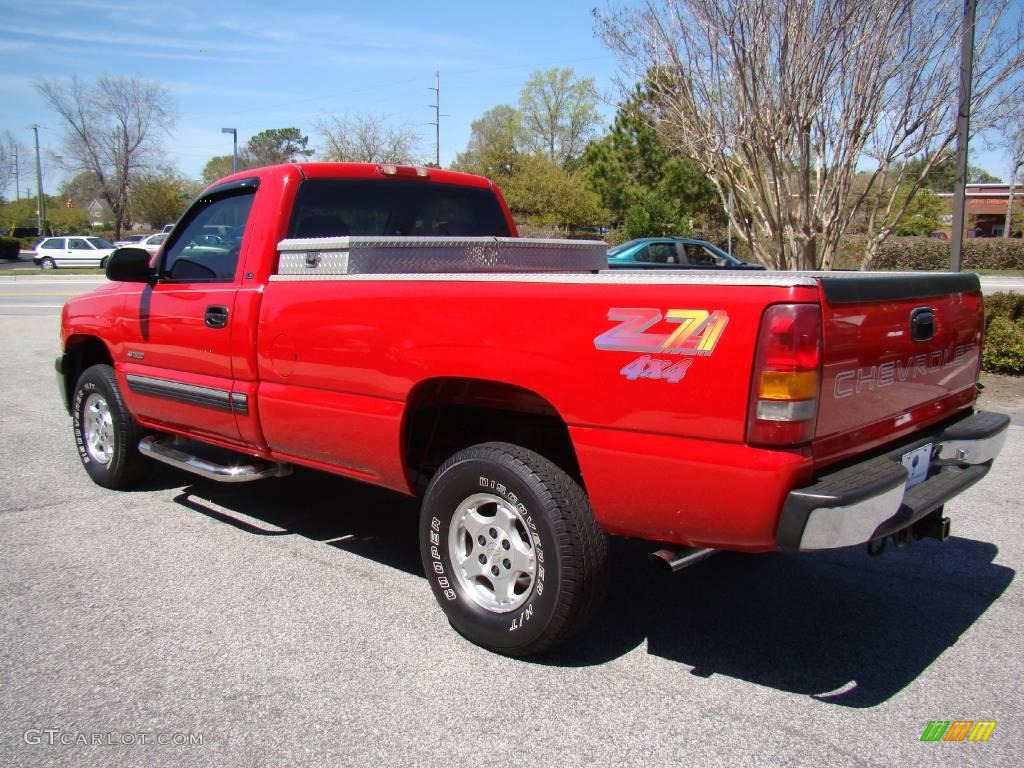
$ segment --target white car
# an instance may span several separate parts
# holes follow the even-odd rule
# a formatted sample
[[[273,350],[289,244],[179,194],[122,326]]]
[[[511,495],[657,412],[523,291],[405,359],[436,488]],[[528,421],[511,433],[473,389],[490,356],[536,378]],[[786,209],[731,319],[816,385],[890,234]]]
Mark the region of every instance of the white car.
[[[145,250],[151,255],[156,255],[167,237],[167,233],[156,233],[142,238],[138,243],[133,243],[131,247],[141,248]]]
[[[33,262],[43,269],[53,269],[59,267],[104,267],[107,259],[116,248],[103,238],[92,236],[47,237],[36,246]]]
[[[116,248],[137,246],[139,242],[143,240],[148,235],[144,234],[133,234],[124,236],[122,239],[113,241],[113,246]]]

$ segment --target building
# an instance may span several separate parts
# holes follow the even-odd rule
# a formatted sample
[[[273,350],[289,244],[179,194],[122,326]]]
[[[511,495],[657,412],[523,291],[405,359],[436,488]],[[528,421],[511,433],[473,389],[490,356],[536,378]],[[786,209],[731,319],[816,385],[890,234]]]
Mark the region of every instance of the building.
[[[965,233],[967,237],[1003,237],[1010,189],[1007,183],[974,183],[966,185],[965,218]],[[1014,211],[1011,236],[1021,238],[1021,228],[1024,224],[1024,188],[1017,186],[1014,193]],[[953,193],[938,193],[938,197],[943,200],[947,207],[946,235],[951,234],[953,197]]]

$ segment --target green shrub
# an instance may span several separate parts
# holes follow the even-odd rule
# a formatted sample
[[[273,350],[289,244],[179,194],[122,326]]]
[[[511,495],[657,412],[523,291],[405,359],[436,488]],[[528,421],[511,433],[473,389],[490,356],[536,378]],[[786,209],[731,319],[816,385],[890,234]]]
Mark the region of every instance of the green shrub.
[[[1024,294],[1005,292],[1000,292],[984,296],[986,323],[997,317],[1003,318],[1013,321],[1019,320],[1024,314]]]
[[[1013,321],[1004,317],[993,317],[987,327],[982,359],[982,369],[991,372],[1017,374],[1024,373],[1024,321]]]
[[[937,271],[948,270],[950,265],[950,241],[921,237],[903,237],[891,236],[881,244],[873,269],[883,270],[924,270]],[[962,252],[962,267],[965,271],[980,270],[1024,270],[1024,240],[1013,238],[979,238],[965,240]],[[853,236],[844,239],[840,246],[841,261],[852,260],[858,265],[865,249],[866,238]],[[854,266],[845,263],[841,266]]]
[[[19,257],[19,253],[21,246],[20,242],[17,238],[0,237],[0,260],[17,260]]]

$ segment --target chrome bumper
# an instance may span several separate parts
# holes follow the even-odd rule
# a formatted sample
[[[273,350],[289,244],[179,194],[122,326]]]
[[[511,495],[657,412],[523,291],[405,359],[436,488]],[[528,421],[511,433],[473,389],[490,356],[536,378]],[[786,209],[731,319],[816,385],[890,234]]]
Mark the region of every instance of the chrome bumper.
[[[979,411],[936,430],[915,436],[914,440],[884,454],[822,476],[813,485],[790,492],[783,507],[777,530],[777,542],[780,549],[806,551],[825,550],[851,546],[886,537],[913,524],[982,478],[988,471],[1005,442],[1010,418],[1002,414]],[[932,447],[927,479],[907,489],[908,471],[901,463],[903,454],[930,443]]]

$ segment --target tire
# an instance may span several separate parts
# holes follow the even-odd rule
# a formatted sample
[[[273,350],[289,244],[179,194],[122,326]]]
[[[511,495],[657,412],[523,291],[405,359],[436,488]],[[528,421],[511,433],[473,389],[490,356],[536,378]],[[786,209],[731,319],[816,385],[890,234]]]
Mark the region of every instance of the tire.
[[[99,267],[101,269],[105,271],[108,260],[109,257],[105,257],[100,260]]]
[[[100,486],[113,489],[128,488],[140,479],[147,467],[147,460],[138,452],[139,430],[126,407],[113,370],[109,365],[95,365],[86,369],[79,378],[73,395],[72,406],[73,429],[80,460],[92,480]]]
[[[601,604],[607,579],[607,536],[596,523],[583,489],[556,465],[533,451],[512,444],[494,442],[472,446],[452,456],[434,475],[424,496],[419,527],[421,554],[430,587],[452,626],[470,641],[499,653],[515,656],[537,654],[569,639],[586,625]]]
[[[53,259],[49,257],[44,257],[40,262],[41,269],[48,270],[55,269],[57,265]]]

